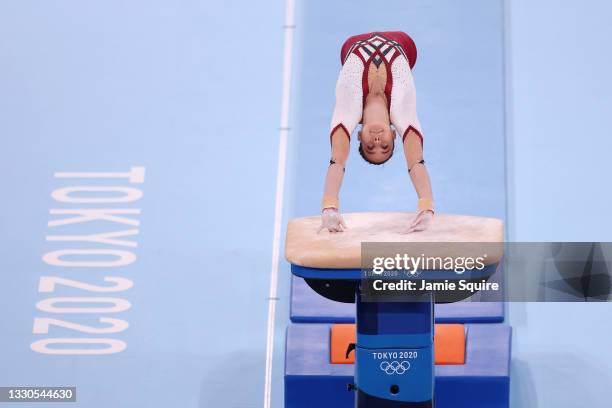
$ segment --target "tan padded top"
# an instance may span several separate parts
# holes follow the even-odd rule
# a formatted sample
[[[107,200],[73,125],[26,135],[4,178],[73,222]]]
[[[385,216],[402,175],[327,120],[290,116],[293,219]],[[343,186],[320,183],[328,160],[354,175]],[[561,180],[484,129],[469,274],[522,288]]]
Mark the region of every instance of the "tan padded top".
[[[407,234],[403,232],[407,229],[416,214],[408,212],[370,212],[342,214],[348,229],[340,233],[330,233],[326,230],[316,234],[321,222],[321,216],[316,216],[294,219],[289,222],[286,235],[285,256],[290,263],[306,267],[337,269],[361,269],[361,242],[409,242],[414,243],[445,242],[480,242],[503,243],[503,223],[500,219],[469,216],[444,214],[436,214],[429,229],[425,231]],[[495,245],[499,249],[488,255],[487,264],[497,263],[501,258],[504,247]],[[430,244],[427,256],[449,256],[457,254],[444,253],[444,245],[435,246],[437,253],[433,253]]]

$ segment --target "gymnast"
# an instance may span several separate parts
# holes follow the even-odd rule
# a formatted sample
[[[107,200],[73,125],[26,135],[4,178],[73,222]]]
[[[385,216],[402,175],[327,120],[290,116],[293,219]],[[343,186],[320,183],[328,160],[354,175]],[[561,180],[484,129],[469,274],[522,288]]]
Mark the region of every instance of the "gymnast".
[[[363,159],[374,165],[381,165],[391,158],[395,147],[395,137],[400,136],[410,178],[418,196],[418,214],[405,229],[406,233],[422,231],[430,226],[434,213],[434,205],[430,180],[423,157],[423,140],[416,111],[416,93],[411,70],[416,61],[417,51],[413,41],[405,32],[375,32],[349,37],[341,48],[341,60],[342,66],[336,86],[336,103],[332,118],[330,135],[331,147],[331,158],[326,177],[322,205],[322,221],[319,231],[326,229],[331,232],[343,232],[346,226],[340,212],[338,198],[349,153],[351,134],[359,123],[363,125],[358,134],[359,152]]]

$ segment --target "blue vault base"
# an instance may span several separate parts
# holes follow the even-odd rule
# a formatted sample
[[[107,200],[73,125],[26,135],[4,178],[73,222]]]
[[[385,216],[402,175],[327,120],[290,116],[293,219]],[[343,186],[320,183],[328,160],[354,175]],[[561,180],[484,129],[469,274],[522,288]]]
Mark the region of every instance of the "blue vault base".
[[[503,324],[466,324],[466,363],[462,365],[439,365],[435,367],[435,400],[436,408],[509,408],[509,379],[511,347],[511,328]],[[352,408],[354,404],[355,392],[347,390],[347,384],[353,384],[354,364],[330,364],[330,324],[293,324],[287,328],[285,374],[285,408]]]

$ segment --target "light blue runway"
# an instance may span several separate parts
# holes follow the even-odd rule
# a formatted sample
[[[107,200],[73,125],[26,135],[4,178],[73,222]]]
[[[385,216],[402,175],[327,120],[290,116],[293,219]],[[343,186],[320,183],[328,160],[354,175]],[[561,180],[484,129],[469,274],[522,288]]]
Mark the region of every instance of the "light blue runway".
[[[1,324],[0,385],[77,385],[80,407],[249,407],[262,406],[266,327],[281,81],[283,1],[269,1],[264,15],[258,4],[232,1],[222,3],[145,1],[129,2],[28,1],[0,4],[0,133],[4,142],[0,157],[5,194],[0,221],[3,233],[0,296]],[[117,268],[55,267],[41,261],[45,253],[68,248],[121,248],[115,245],[46,241],[46,235],[80,235],[122,230],[138,228],[137,235],[123,238],[137,243],[135,263]],[[143,198],[126,204],[64,204],[51,198],[51,192],[62,187],[84,185],[133,187],[143,191]],[[107,355],[47,355],[33,352],[29,346],[38,339],[55,338],[114,338],[127,344],[126,351]],[[132,307],[128,311],[106,314],[41,312],[35,305],[43,299],[68,296],[113,297],[128,300]],[[89,208],[138,208],[142,213],[129,216],[141,223],[136,227],[109,221],[97,221],[50,228],[46,222],[67,216],[49,214],[50,209]],[[52,294],[37,291],[40,276],[56,276],[102,285],[104,275],[130,278],[134,288],[118,293],[95,293],[59,285]],[[94,335],[51,325],[48,334],[32,334],[34,319],[50,317],[104,328],[98,317],[111,317],[129,322],[129,328],[121,333]],[[126,172],[134,165],[146,168],[144,184],[131,184],[122,179],[57,179],[54,172]],[[251,43],[255,31],[262,42]]]

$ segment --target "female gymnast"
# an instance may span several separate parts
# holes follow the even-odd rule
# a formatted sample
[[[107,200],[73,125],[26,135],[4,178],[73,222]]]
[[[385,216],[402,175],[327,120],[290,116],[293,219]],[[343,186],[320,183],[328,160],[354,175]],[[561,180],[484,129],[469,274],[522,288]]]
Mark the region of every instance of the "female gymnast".
[[[369,163],[379,165],[385,163],[393,154],[396,136],[400,136],[409,174],[418,196],[418,214],[406,229],[407,233],[422,231],[428,228],[434,216],[434,205],[429,177],[423,158],[423,140],[416,111],[416,93],[411,70],[416,61],[417,51],[413,41],[405,32],[374,32],[350,37],[343,45],[341,51],[342,68],[336,86],[336,103],[331,124],[331,158],[325,181],[324,194],[322,202],[322,223],[319,231],[326,229],[331,232],[342,232],[346,227],[339,210],[339,195],[348,156],[351,135],[358,123],[364,124],[358,133],[359,153]]]

